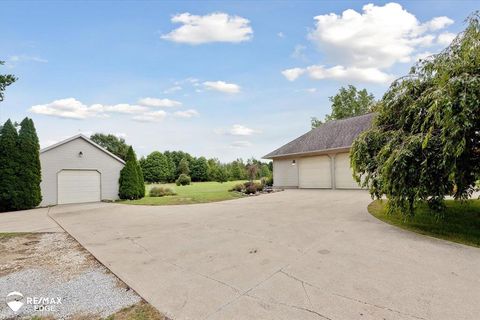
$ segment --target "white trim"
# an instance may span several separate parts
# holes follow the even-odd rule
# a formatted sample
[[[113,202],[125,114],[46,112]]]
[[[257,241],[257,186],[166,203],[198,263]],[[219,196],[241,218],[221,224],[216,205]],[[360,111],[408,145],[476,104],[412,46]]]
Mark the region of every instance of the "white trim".
[[[110,156],[125,165],[125,161],[119,157],[112,153],[107,150],[101,146],[91,140],[84,135],[82,134],[78,134],[69,138],[47,147],[40,150],[40,153],[43,153],[58,147],[62,145],[77,139],[80,138],[91,144],[96,147]]]

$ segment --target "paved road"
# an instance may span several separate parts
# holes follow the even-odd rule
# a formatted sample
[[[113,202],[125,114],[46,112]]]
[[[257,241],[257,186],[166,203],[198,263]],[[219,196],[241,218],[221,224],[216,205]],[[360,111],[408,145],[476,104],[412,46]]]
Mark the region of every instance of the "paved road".
[[[162,312],[175,319],[424,319],[478,319],[480,312],[480,250],[413,234],[382,223],[369,215],[365,209],[370,200],[364,191],[289,190],[280,193],[217,203],[196,205],[160,207],[113,205],[66,212],[60,210],[53,213],[52,217],[110,269]]]

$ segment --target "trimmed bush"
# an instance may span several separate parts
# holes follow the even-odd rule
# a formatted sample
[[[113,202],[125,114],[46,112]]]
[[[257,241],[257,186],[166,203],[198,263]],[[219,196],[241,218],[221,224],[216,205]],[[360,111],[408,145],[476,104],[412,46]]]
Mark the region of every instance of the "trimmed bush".
[[[191,181],[191,177],[185,174],[180,174],[180,175],[176,181],[176,185],[179,186],[181,186],[190,185]]]
[[[176,193],[172,191],[172,189],[165,187],[152,187],[149,192],[149,196],[152,197],[159,197],[176,195]]]
[[[238,184],[236,185],[229,190],[231,192],[235,191],[236,192],[243,192],[245,190],[245,186],[242,184]]]

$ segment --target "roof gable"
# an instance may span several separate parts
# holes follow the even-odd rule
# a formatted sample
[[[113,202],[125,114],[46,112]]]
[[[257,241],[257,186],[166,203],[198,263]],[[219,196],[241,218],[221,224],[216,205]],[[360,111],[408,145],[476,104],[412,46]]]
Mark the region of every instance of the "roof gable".
[[[40,150],[40,154],[56,148],[63,145],[75,140],[80,139],[81,139],[89,143],[95,147],[99,149],[111,157],[125,165],[125,161],[119,157],[104,148],[91,140],[84,135],[83,134],[79,134],[69,138],[52,145],[47,147]]]
[[[368,114],[349,118],[327,122],[288,143],[266,155],[263,158],[267,159],[291,155],[324,151],[329,150],[350,148],[353,142],[358,135],[369,128],[375,115],[373,112]]]

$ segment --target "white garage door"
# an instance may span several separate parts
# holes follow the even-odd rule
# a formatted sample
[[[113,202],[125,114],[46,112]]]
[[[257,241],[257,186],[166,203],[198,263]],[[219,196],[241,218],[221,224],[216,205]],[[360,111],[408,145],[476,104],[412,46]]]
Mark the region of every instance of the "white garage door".
[[[343,189],[341,188],[348,189],[359,189],[359,187],[355,180],[353,179],[352,172],[350,165],[349,153],[340,153],[335,155],[335,184],[336,188]]]
[[[299,159],[299,188],[331,188],[331,169],[330,158],[327,156],[316,156],[314,157],[307,157]]]
[[[90,170],[63,170],[58,173],[58,204],[78,203],[93,202],[101,201],[100,184],[100,174],[98,171]]]

